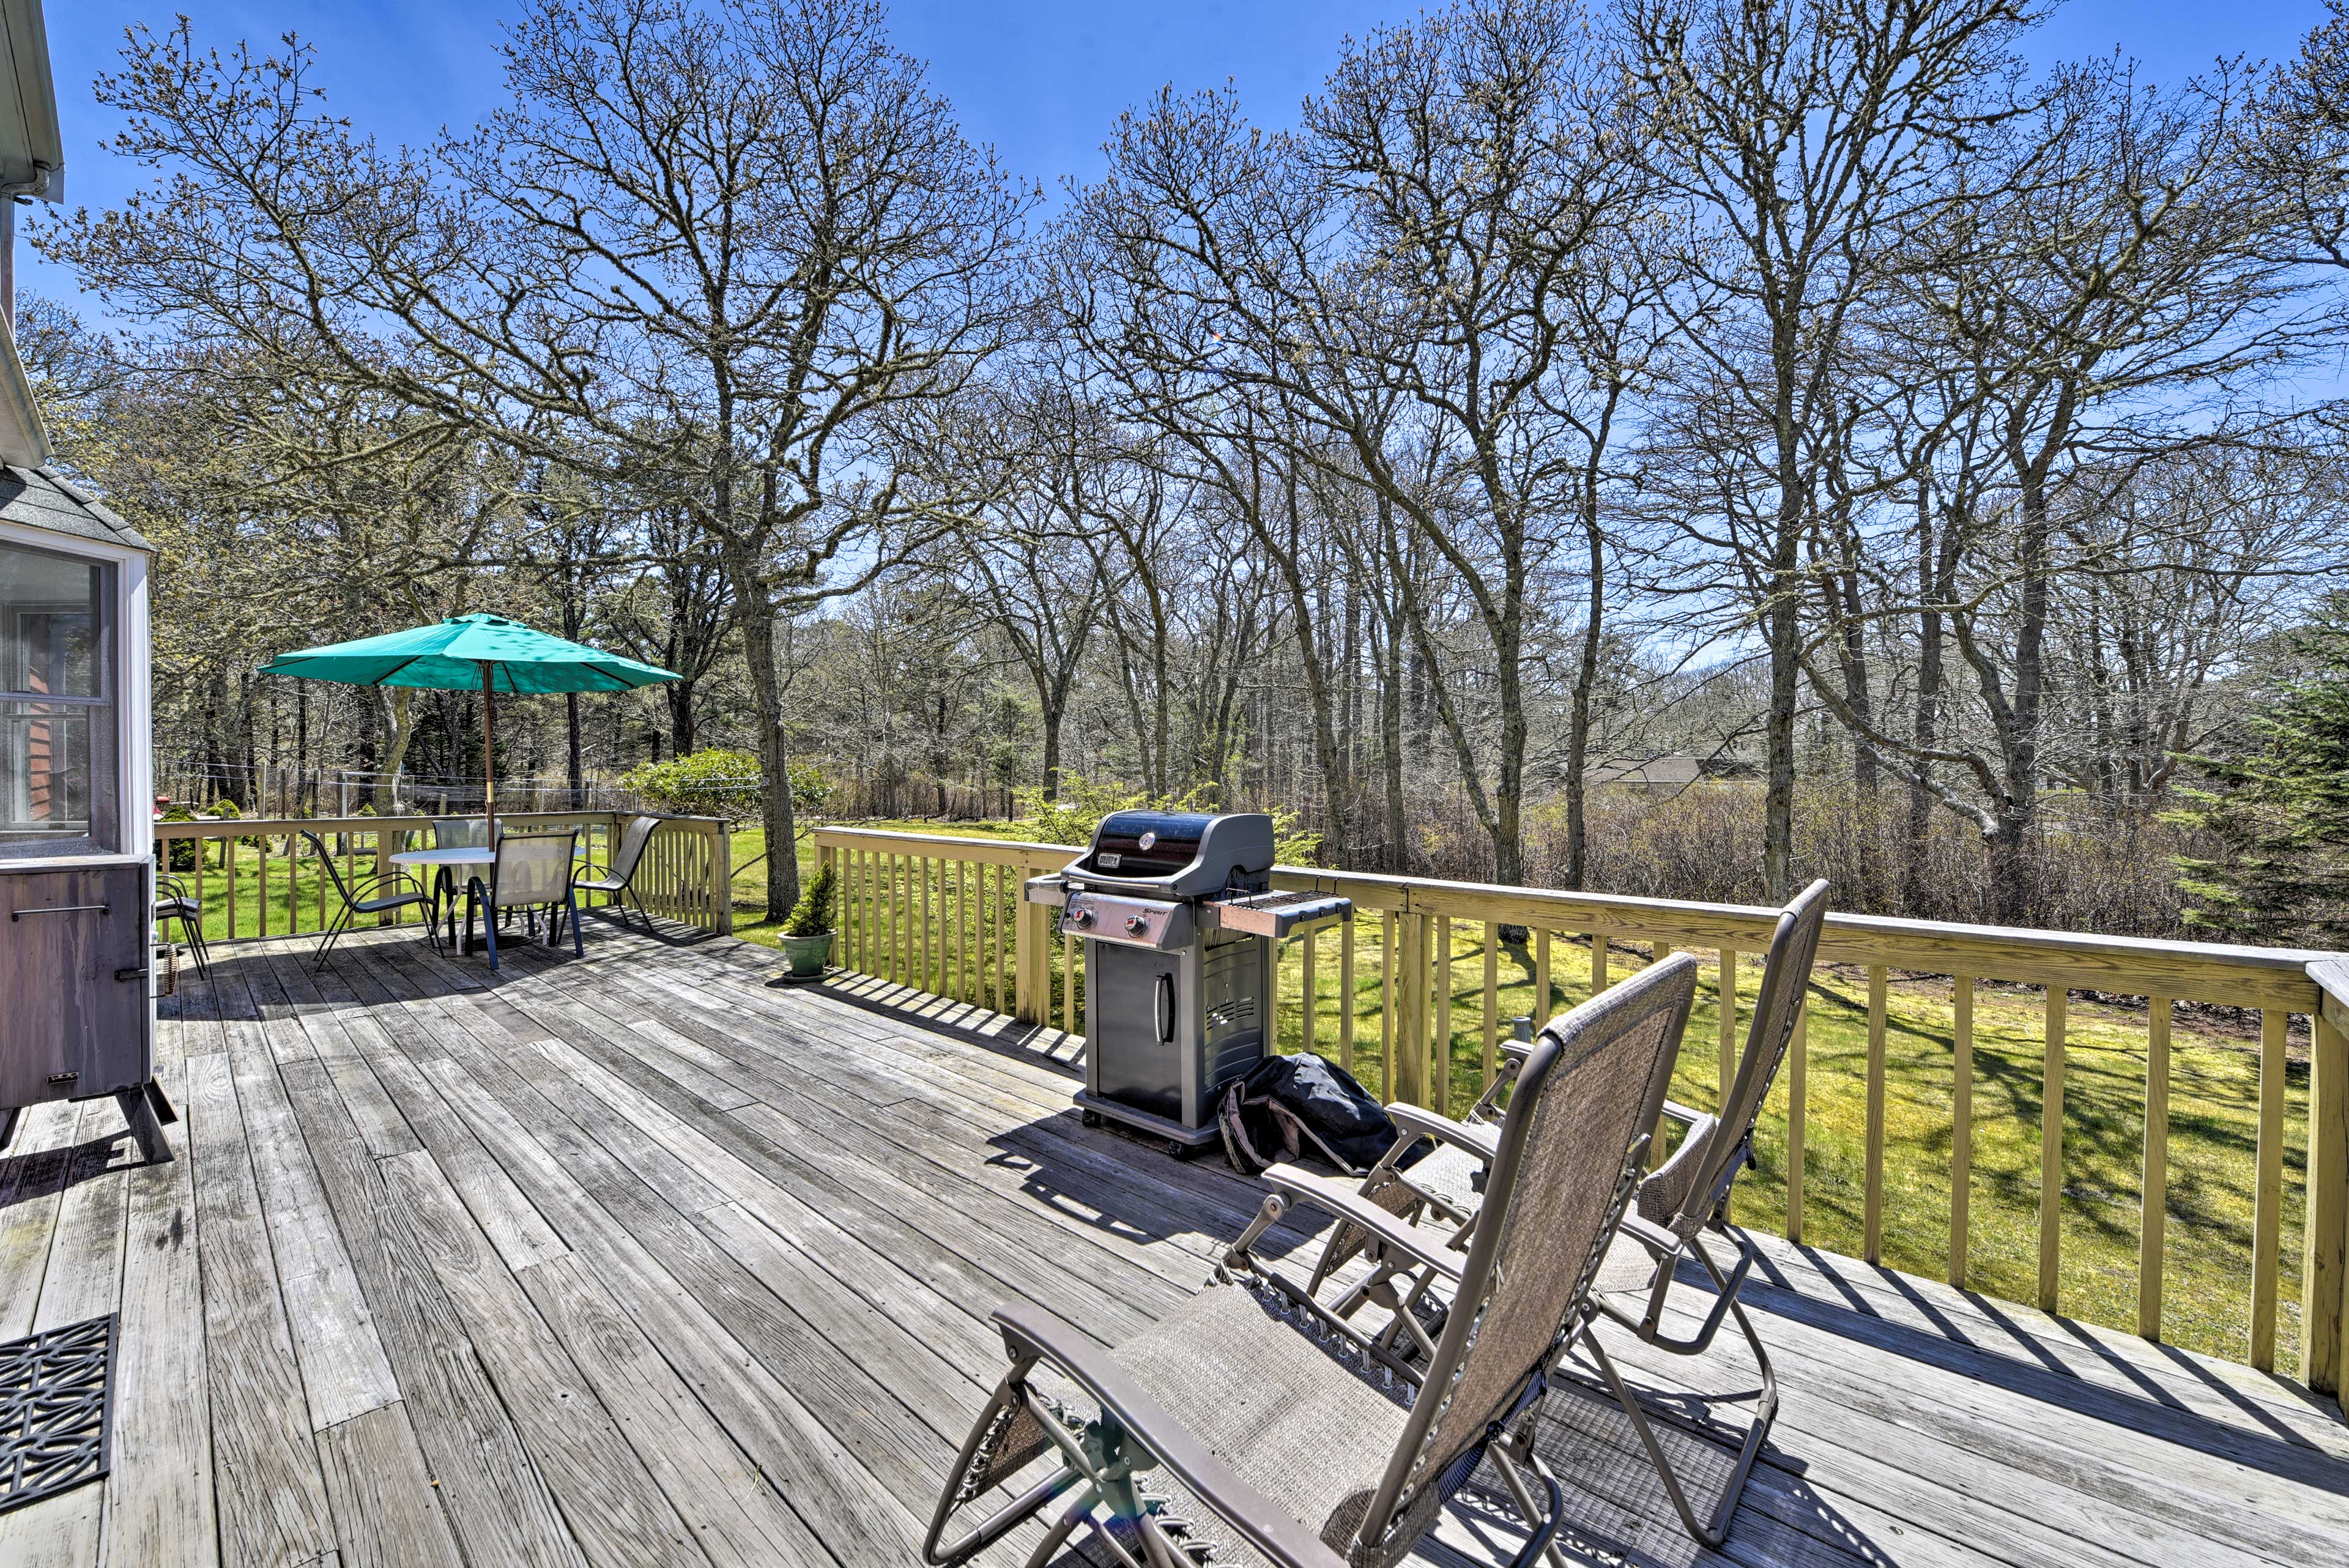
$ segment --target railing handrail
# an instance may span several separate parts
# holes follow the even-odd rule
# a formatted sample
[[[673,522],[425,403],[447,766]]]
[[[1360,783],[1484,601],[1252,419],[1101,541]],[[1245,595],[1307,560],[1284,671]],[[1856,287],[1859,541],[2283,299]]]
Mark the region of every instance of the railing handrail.
[[[2178,1002],[2215,1003],[2259,1010],[2257,1141],[2249,1307],[2250,1364],[2273,1370],[2282,1281],[2289,1029],[2292,1014],[2313,1018],[2301,1325],[2303,1376],[2315,1389],[2340,1389],[2349,1353],[2349,954],[1845,914],[1828,918],[1816,961],[1865,969],[1868,997],[1862,1256],[1880,1262],[1889,1133],[1886,1095],[1892,971],[1951,976],[1951,1283],[1968,1282],[1974,987],[1984,980],[2044,986],[2037,1304],[2059,1308],[2064,1181],[2064,1088],[2069,993],[2081,991],[2145,996],[2147,1115],[2138,1254],[2138,1331],[2161,1337],[2172,1019]],[[1278,867],[1276,887],[1345,894],[1361,912],[1380,917],[1378,1039],[1386,1097],[1448,1107],[1453,1044],[1452,929],[1483,923],[1485,1081],[1495,1072],[1499,929],[1525,928],[1537,997],[1551,998],[1557,938],[1588,941],[1593,992],[1609,984],[1610,946],[1648,940],[1655,949],[1714,950],[1721,1084],[1730,1081],[1738,1046],[1737,969],[1768,946],[1779,912],[1749,906],[1556,890],[1306,867]],[[1081,1027],[1075,944],[1054,932],[1041,907],[1019,904],[1010,874],[1059,869],[1081,853],[1075,846],[846,826],[817,827],[816,850],[843,870],[844,961],[926,991],[962,951],[958,930],[932,949],[932,866],[959,861],[996,867],[996,909],[999,1009],[1003,925],[1016,923],[1017,1017],[1050,1027],[1058,992],[1061,1029]],[[1787,1069],[1786,1235],[1801,1239],[1806,1033],[1800,1023]],[[1340,995],[1354,996],[1355,922],[1339,923]],[[1337,1018],[1339,1064],[1353,1068],[1355,1005],[1349,1000]],[[1317,998],[1313,937],[1299,938],[1299,995]],[[1319,1002],[1306,1012],[1304,1044],[1315,1049]]]
[[[2318,1002],[2312,964],[2349,961],[2349,955],[2317,950],[2271,948],[1834,913],[1821,939],[1821,962],[1890,963],[1903,969],[2131,994],[2177,995],[2224,1005],[2313,1012]],[[1565,890],[1282,865],[1272,875],[1282,887],[1346,894],[1361,909],[1399,913],[1466,916],[1554,929],[1597,929],[1614,937],[1757,950],[1767,947],[1778,911],[1764,907]],[[952,846],[956,858],[1061,865],[1084,852],[1079,846],[823,826],[814,830],[818,843],[904,848]]]
[[[415,829],[445,818],[437,814],[370,815],[336,817],[200,817],[192,820],[154,821],[152,826],[155,838],[213,837],[264,833],[311,832],[330,833],[359,832],[388,827]],[[588,818],[618,819],[644,815],[668,822],[722,826],[727,819],[694,815],[595,807],[569,810],[499,811],[500,822],[569,821]],[[475,812],[450,813],[450,816],[468,818],[481,815]]]
[[[500,812],[499,821],[525,829],[568,826],[584,828],[592,846],[595,832],[603,832],[607,852],[626,819],[647,815],[678,832],[654,834],[645,876],[634,883],[634,894],[647,909],[721,934],[732,931],[731,859],[728,824],[722,818],[672,813],[624,811],[598,808]],[[273,893],[269,885],[273,839],[285,839],[282,904],[286,919],[281,935],[305,934],[296,903],[295,867],[315,860],[298,843],[304,834],[345,840],[338,854],[348,862],[371,854],[378,870],[386,869],[406,835],[428,831],[438,816],[425,813],[317,817],[238,816],[152,821],[150,841],[153,851],[168,864],[178,845],[259,841],[250,902],[258,936],[268,936]],[[218,940],[236,940],[239,909],[237,856],[224,850],[221,898],[227,930]],[[209,870],[200,849],[190,870],[201,899]],[[326,920],[323,884],[314,891],[318,929]],[[372,847],[357,851],[351,841],[372,837]],[[402,917],[397,912],[384,918],[395,923]],[[682,839],[698,847],[677,848]]]

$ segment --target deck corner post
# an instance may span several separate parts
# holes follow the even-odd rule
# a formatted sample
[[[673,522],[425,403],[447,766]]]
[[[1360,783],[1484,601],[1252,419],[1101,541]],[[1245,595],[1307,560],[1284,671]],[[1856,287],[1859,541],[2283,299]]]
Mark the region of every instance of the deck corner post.
[[[719,935],[731,935],[733,928],[731,892],[730,826],[723,817],[713,821],[710,875],[714,929]],[[829,851],[819,847],[819,865]],[[607,842],[611,830],[607,824]]]
[[[2337,994],[2329,983],[2313,1017],[2306,1240],[2303,1272],[2302,1377],[2313,1391],[2341,1397],[2349,1366],[2349,995]]]

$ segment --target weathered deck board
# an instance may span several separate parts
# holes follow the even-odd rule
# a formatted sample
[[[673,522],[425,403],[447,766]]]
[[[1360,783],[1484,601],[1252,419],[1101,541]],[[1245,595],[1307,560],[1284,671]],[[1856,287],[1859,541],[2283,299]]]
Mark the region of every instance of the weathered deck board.
[[[857,976],[816,992],[766,986],[772,956],[725,940],[654,940],[591,921],[586,961],[516,941],[501,971],[426,949],[412,930],[357,932],[317,974],[300,943],[221,944],[210,982],[191,977],[167,1008],[160,1055],[185,1099],[174,1167],[140,1169],[109,1102],[36,1110],[0,1167],[0,1326],[17,1333],[119,1308],[124,1338],[113,1477],[0,1519],[0,1563],[562,1563],[850,1567],[911,1561],[933,1488],[1001,1364],[990,1309],[1026,1298],[1112,1343],[1179,1302],[1256,1208],[1260,1190],[1210,1161],[1179,1164],[1077,1120],[1067,1105],[1078,1042]],[[2331,1408],[2282,1380],[1774,1241],[1747,1296],[1779,1368],[1785,1410],[1724,1550],[1706,1552],[1682,1535],[1627,1432],[1558,1394],[1543,1438],[1568,1486],[1577,1553],[1594,1562],[1801,1568],[2304,1563],[2349,1557],[2349,1433]],[[1686,1404],[1749,1386],[1753,1368],[1726,1335],[1707,1363],[1624,1348],[1621,1359],[1661,1400]],[[1508,1511],[1464,1501],[1422,1553],[1444,1565],[1506,1561],[1522,1536]],[[1719,1452],[1676,1428],[1668,1439],[1702,1469]],[[1319,1244],[1295,1220],[1274,1231],[1273,1250]],[[988,1564],[1021,1562],[1032,1530],[989,1552]]]

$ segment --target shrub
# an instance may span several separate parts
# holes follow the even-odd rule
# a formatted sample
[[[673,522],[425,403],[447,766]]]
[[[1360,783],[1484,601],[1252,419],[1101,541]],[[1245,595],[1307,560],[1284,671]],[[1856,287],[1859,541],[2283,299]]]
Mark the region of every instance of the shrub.
[[[177,838],[169,841],[169,863],[165,869],[171,872],[196,871],[201,840]],[[169,823],[185,823],[198,820],[197,813],[181,804],[171,805],[162,815],[160,820]]]
[[[722,748],[705,748],[680,758],[639,765],[622,777],[621,786],[636,794],[651,808],[684,815],[740,819],[757,816],[764,785],[761,765],[756,753]],[[819,815],[833,794],[833,785],[812,761],[795,761],[789,768],[795,813]]]
[[[1154,797],[1122,782],[1092,780],[1073,773],[1063,772],[1058,800],[1046,800],[1039,785],[1014,791],[1020,815],[1035,837],[1044,842],[1074,846],[1089,843],[1102,819],[1116,811],[1142,809],[1174,812],[1197,812],[1216,810],[1215,785],[1203,784],[1182,795],[1163,794]],[[1301,830],[1299,814],[1290,808],[1272,809],[1277,864],[1298,866],[1314,865],[1322,835]]]
[[[833,867],[828,863],[822,866],[803,888],[800,898],[781,927],[781,935],[797,938],[823,935],[832,930],[834,882]]]

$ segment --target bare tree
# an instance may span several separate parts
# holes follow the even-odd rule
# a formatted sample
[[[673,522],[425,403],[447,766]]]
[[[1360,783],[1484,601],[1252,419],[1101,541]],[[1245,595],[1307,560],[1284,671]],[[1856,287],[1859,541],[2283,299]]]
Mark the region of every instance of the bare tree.
[[[169,175],[142,202],[44,233],[39,242],[124,310],[196,320],[264,354],[314,350],[443,423],[490,431],[531,457],[586,467],[596,481],[657,483],[715,543],[731,581],[756,708],[769,843],[794,840],[777,628],[797,607],[853,588],[964,515],[955,399],[1016,317],[1009,267],[1031,200],[963,138],[916,62],[889,47],[879,6],[858,0],[733,0],[693,9],[657,0],[533,0],[502,46],[512,104],[428,155],[385,152],[316,107],[308,49],[289,37],[280,56],[201,54],[185,26],[160,39],[139,30],[99,95],[129,119],[117,150]],[[796,860],[769,857],[770,908],[796,898]]]
[[[1801,672],[1805,540],[1823,509],[1817,436],[1833,420],[1847,367],[1847,335],[1899,239],[1950,197],[1937,175],[1954,141],[1982,121],[1985,94],[2010,76],[2005,48],[2032,11],[2027,0],[1804,0],[1769,6],[1738,0],[1630,0],[1624,8],[1629,63],[1645,98],[1640,133],[1628,147],[1685,206],[1688,238],[1668,254],[1691,281],[1672,294],[1680,345],[1706,362],[1703,393],[1729,405],[1713,422],[1692,496],[1713,504],[1697,535],[1733,561],[1769,653],[1764,880],[1772,899],[1791,895],[1796,705]]]

